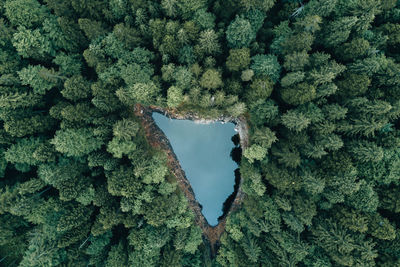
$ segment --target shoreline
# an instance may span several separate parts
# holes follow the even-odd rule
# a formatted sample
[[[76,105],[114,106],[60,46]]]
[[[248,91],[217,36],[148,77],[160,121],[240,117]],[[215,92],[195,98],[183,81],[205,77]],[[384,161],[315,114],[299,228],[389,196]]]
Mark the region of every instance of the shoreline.
[[[168,139],[154,121],[152,117],[152,112],[157,112],[163,114],[172,119],[189,120],[206,124],[218,122],[231,122],[235,124],[235,131],[239,134],[240,140],[240,145],[243,150],[248,147],[248,124],[244,117],[235,118],[231,117],[221,117],[214,119],[204,119],[193,113],[179,114],[173,110],[165,109],[155,106],[146,107],[136,103],[134,110],[134,114],[140,121],[146,135],[147,140],[152,147],[157,148],[166,153],[167,157],[167,165],[176,178],[179,186],[188,201],[189,206],[195,215],[195,223],[202,229],[203,235],[203,239],[210,247],[212,257],[215,257],[219,244],[219,240],[225,229],[226,220],[230,213],[239,208],[244,197],[244,193],[241,189],[242,179],[240,179],[238,190],[235,197],[226,213],[218,222],[217,226],[210,226],[201,211],[201,206],[194,196],[194,192],[170,144]]]

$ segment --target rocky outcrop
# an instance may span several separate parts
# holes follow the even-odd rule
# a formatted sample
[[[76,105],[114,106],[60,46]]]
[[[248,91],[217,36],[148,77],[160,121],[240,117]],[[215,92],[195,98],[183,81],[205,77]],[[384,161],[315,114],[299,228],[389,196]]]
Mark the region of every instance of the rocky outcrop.
[[[211,123],[219,121],[226,122],[231,122],[235,124],[235,130],[239,133],[242,150],[248,146],[248,126],[245,118],[221,117],[214,119],[204,119],[193,113],[180,114],[173,110],[168,110],[154,106],[147,107],[137,104],[134,111],[136,117],[140,119],[141,123],[146,135],[147,140],[152,147],[159,149],[165,152],[167,156],[167,163],[170,170],[175,176],[180,188],[186,197],[189,205],[195,215],[195,222],[202,229],[205,242],[209,244],[212,256],[215,256],[217,250],[219,245],[219,240],[225,229],[226,219],[230,213],[238,208],[243,200],[244,194],[241,189],[241,181],[236,195],[229,209],[224,216],[220,218],[218,224],[214,226],[209,225],[201,211],[201,206],[196,199],[192,188],[182,169],[178,160],[167,138],[151,117],[153,112],[158,112],[166,115],[174,119],[188,119],[200,123]]]

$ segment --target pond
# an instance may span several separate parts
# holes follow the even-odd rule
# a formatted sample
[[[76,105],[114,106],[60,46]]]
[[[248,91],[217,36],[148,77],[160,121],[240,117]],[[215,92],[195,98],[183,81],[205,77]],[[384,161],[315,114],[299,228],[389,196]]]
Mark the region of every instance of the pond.
[[[226,123],[218,122],[207,124],[203,124],[188,120],[183,120],[171,119],[157,112],[153,112],[152,116],[157,125],[164,133],[168,139],[193,190],[197,200],[202,206],[202,212],[209,224],[213,226],[218,224],[218,219],[223,213],[223,204],[230,195],[234,192],[235,178],[235,171],[238,167],[237,163],[231,159],[230,153],[235,146],[231,139],[236,134],[233,123]]]

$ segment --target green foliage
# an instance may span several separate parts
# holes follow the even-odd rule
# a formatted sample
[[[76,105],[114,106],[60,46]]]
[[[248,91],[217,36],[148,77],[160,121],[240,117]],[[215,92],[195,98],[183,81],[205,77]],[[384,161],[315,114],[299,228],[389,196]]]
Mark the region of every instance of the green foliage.
[[[347,42],[343,45],[337,48],[337,52],[342,60],[352,60],[363,57],[363,56],[368,55],[367,54],[370,49],[370,45],[368,41],[362,38],[355,38],[357,39],[353,39],[351,42]]]
[[[250,50],[247,48],[244,48],[240,49],[232,49],[229,51],[229,55],[226,62],[226,65],[229,71],[239,71],[247,68],[250,64]]]
[[[248,10],[255,9],[260,9],[265,12],[266,12],[271,8],[272,8],[275,3],[275,0],[241,0],[240,3],[244,8]]]
[[[142,104],[147,105],[151,103],[155,100],[159,93],[160,89],[157,85],[152,82],[148,83],[136,83],[132,86],[121,88],[116,91],[116,95],[123,104],[127,105],[131,105],[138,102]]]
[[[200,56],[203,55],[213,55],[217,54],[221,52],[221,46],[218,40],[219,38],[218,34],[212,29],[208,29],[201,32],[200,35],[199,39],[199,43],[195,48]]]
[[[36,115],[29,117],[25,118],[21,118],[11,119],[4,122],[4,130],[10,135],[16,137],[24,137],[24,136],[47,132],[53,128],[55,124],[55,122],[50,116],[46,115]]]
[[[182,67],[180,67],[176,69],[172,76],[176,83],[176,86],[181,88],[184,89],[190,88],[191,85],[193,80],[193,76],[191,72],[186,68]]]
[[[122,158],[123,155],[129,155],[134,152],[137,148],[137,145],[131,141],[124,140],[116,138],[113,138],[107,145],[107,151],[112,154],[115,158]]]
[[[334,222],[330,221],[320,221],[312,231],[316,239],[316,243],[324,250],[333,262],[346,266],[351,266],[357,261],[365,265],[373,264],[374,260],[378,255],[374,247],[374,242],[363,235],[351,235],[346,229]],[[342,240],[339,244],[335,240]],[[360,258],[361,254],[366,256]]]
[[[113,267],[126,266],[128,261],[127,256],[126,249],[121,241],[116,245],[112,246],[109,252],[108,253],[107,261],[105,266],[108,267]]]
[[[248,19],[252,26],[252,30],[256,33],[260,30],[263,25],[264,21],[266,17],[265,12],[262,11],[258,8],[254,9],[251,9],[247,11],[244,15],[246,18],[247,19]]]
[[[5,10],[5,14],[7,18],[13,25],[18,26],[23,26],[29,28],[33,28],[39,26],[49,14],[47,7],[42,5],[36,0],[7,0],[4,6]]]
[[[250,22],[247,20],[240,17],[236,17],[230,24],[226,31],[226,38],[228,42],[228,45],[233,48],[237,48],[248,47],[253,40],[255,39],[256,35],[254,31],[252,30],[252,26]]]
[[[49,39],[41,33],[39,29],[32,30],[28,29],[23,26],[19,26],[18,31],[13,36],[13,41],[12,39],[13,44],[17,51],[19,55],[25,58],[30,58],[43,60],[49,57],[49,55],[53,54],[54,52],[52,45]]]
[[[23,92],[16,92],[14,93],[10,93],[2,94],[0,97],[0,107],[13,110],[14,109],[31,107],[37,105],[41,100],[41,96],[36,94]]]
[[[180,105],[183,101],[183,96],[182,89],[179,89],[181,88],[175,86],[171,86],[168,90],[167,101],[167,105],[170,107],[176,107]]]
[[[136,176],[140,176],[145,184],[155,183],[159,183],[163,181],[168,172],[168,168],[165,165],[165,160],[162,154],[159,154],[154,156],[150,159],[146,161],[142,161],[138,163],[135,167],[135,174]]]
[[[117,121],[113,126],[113,135],[118,138],[126,141],[130,140],[137,134],[139,130],[139,126],[136,122],[129,119],[124,119]]]
[[[79,74],[82,68],[82,63],[81,56],[78,54],[73,54],[69,55],[62,52],[58,54],[57,54],[53,61],[53,63],[57,64],[60,68],[60,72],[64,75],[72,75]]]
[[[38,232],[29,240],[28,247],[24,254],[24,256],[20,263],[20,266],[28,267],[29,266],[52,266],[61,264],[65,260],[67,252],[58,248],[57,248],[54,240],[52,240],[44,230],[38,230]]]
[[[307,32],[303,32],[295,34],[289,36],[283,41],[281,50],[286,54],[295,53],[293,52],[298,52],[302,53],[310,51],[312,49],[312,45],[315,39],[315,38],[311,33]],[[304,56],[301,53],[300,56]]]
[[[19,77],[22,85],[28,85],[32,88],[34,92],[40,94],[44,94],[55,86],[57,85],[58,80],[53,78],[58,76],[53,73],[54,71],[49,70],[39,65],[34,66],[30,65],[26,68],[25,68],[18,72]]]
[[[316,98],[316,89],[313,85],[303,82],[296,85],[286,88],[282,89],[281,94],[282,100],[291,105],[298,105],[306,103]]]
[[[331,47],[339,45],[344,42],[348,39],[351,32],[352,27],[357,23],[358,19],[357,17],[353,16],[346,16],[348,17],[343,17],[337,20],[333,21],[326,26],[326,29],[324,37],[324,43],[327,47]]]
[[[188,19],[193,16],[194,15],[192,14],[201,9],[204,9],[206,6],[207,2],[204,0],[197,1],[193,0],[180,0],[176,1],[176,4],[179,9],[180,12],[179,13],[184,19]]]
[[[309,61],[309,55],[306,51],[302,51],[300,52],[296,52],[289,54],[285,55],[284,63],[283,65],[287,70],[294,71],[298,71],[303,70],[304,67],[308,65]]]
[[[360,189],[355,193],[351,195],[348,199],[349,204],[356,209],[366,212],[372,212],[376,211],[378,204],[378,198],[371,185],[369,185],[364,181],[360,184]]]
[[[348,148],[350,153],[353,154],[355,159],[359,162],[379,162],[383,159],[384,155],[384,151],[382,148],[371,142],[365,141],[360,140],[360,141],[349,144]]]
[[[254,72],[256,76],[266,76],[271,79],[275,84],[279,78],[280,74],[281,67],[280,66],[276,56],[272,55],[256,55],[251,58],[252,62],[251,66],[250,67]]]
[[[261,160],[266,156],[267,152],[267,150],[261,146],[256,144],[255,144],[251,146],[244,151],[243,156],[247,158],[251,164],[252,162],[253,164],[254,160]]]
[[[220,72],[214,69],[207,69],[203,74],[200,80],[200,85],[205,88],[210,90],[211,89],[216,89],[222,86],[223,85]]]
[[[206,9],[199,9],[195,12],[194,16],[194,20],[201,28],[206,29],[211,29],[215,27],[215,15],[212,13],[207,12]]]
[[[236,267],[261,266],[399,266],[400,244],[399,216],[400,212],[400,134],[399,130],[400,106],[400,3],[395,0],[287,0],[283,1],[265,0],[163,0],[159,1],[105,0],[0,0],[0,266],[232,266]],[[168,167],[172,157],[157,148],[157,138],[137,116],[145,112],[138,103],[173,115],[212,119],[238,119],[248,124],[248,131],[238,126],[242,147],[236,147],[240,181],[236,200],[217,229],[202,224],[190,207],[194,200],[186,199],[179,182]],[[209,228],[210,240],[201,231]],[[216,246],[210,250],[210,241],[216,241]]]
[[[269,78],[263,77],[265,78],[257,78],[252,81],[248,89],[246,90],[245,95],[245,96],[249,103],[259,100],[264,100],[268,98],[271,94],[273,90],[273,84]]]
[[[39,161],[33,157],[34,152],[38,149],[40,144],[42,143],[42,139],[36,138],[31,137],[29,138],[20,139],[19,142],[11,146],[10,147],[5,153],[4,151],[4,157],[6,161],[13,163],[31,165],[35,165],[40,162]]]
[[[296,132],[299,132],[305,129],[310,125],[311,121],[310,119],[306,117],[303,113],[296,110],[289,110],[289,111],[282,115],[281,120],[282,120],[282,124],[289,129]]]
[[[189,46],[184,46],[179,50],[178,61],[182,64],[191,64],[195,62],[196,60],[196,56],[195,58],[193,47]]]
[[[338,81],[337,84],[339,89],[339,93],[340,95],[353,97],[362,95],[366,93],[371,83],[371,81],[367,75],[363,74],[346,73],[343,80]]]
[[[75,101],[86,98],[90,95],[91,90],[90,85],[90,83],[81,76],[79,75],[75,75],[65,81],[64,86],[64,87],[61,91],[61,95],[62,93],[63,97],[70,100]]]
[[[54,137],[51,142],[55,147],[56,150],[69,156],[73,156],[77,157],[82,156],[88,154],[93,151],[99,149],[104,143],[96,137],[91,129],[85,128],[80,128],[78,129],[66,129],[57,131]]]
[[[233,116],[235,117],[239,117],[239,116],[244,114],[246,111],[246,107],[245,103],[238,102],[227,108],[227,112]]]
[[[253,76],[254,76],[254,71],[250,69],[249,69],[242,71],[241,78],[242,81],[246,82],[251,81]]]
[[[277,117],[279,113],[278,106],[271,100],[266,101],[262,100],[259,99],[252,103],[250,107],[250,111],[252,120],[253,123],[257,125],[262,125],[266,122],[272,123]]]
[[[385,23],[380,29],[381,30],[385,33],[384,34],[388,36],[387,44],[392,47],[395,48],[396,48],[399,46],[400,42],[400,28],[398,24],[389,23]]]

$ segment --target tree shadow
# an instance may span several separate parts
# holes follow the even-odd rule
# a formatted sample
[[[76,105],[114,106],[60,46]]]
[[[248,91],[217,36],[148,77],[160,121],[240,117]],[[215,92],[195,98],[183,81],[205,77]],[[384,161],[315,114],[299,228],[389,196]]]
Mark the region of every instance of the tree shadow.
[[[223,205],[222,210],[223,214],[222,215],[218,217],[218,221],[226,216],[226,215],[229,211],[232,204],[235,198],[239,188],[241,176],[240,178],[240,168],[238,168],[234,170],[235,179],[234,190],[224,202]],[[235,134],[231,139],[235,146],[230,152],[230,156],[234,162],[235,161],[240,167],[240,163],[242,154],[242,149],[240,146],[240,139],[239,134]]]

